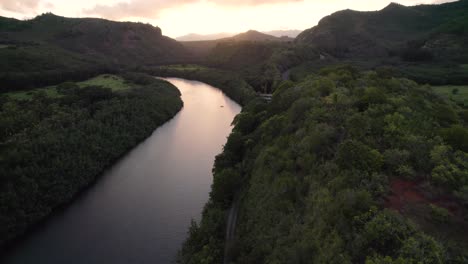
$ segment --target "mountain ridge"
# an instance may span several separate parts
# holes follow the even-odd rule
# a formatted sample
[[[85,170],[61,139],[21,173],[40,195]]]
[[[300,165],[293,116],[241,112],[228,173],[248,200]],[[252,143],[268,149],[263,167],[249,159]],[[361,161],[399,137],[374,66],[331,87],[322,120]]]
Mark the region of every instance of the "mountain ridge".
[[[356,57],[389,56],[389,53],[404,49],[413,42],[420,42],[417,48],[422,48],[426,42],[438,37],[442,34],[456,35],[449,31],[437,33],[438,28],[447,23],[465,19],[465,27],[467,24],[465,15],[468,8],[468,1],[463,0],[437,5],[428,5],[408,6],[392,3],[381,10],[365,12],[350,10],[342,10],[325,17],[319,21],[318,25],[302,32],[296,39],[297,44],[308,45],[325,51],[339,57]],[[465,39],[461,45],[466,45]]]
[[[175,39],[182,42],[187,41],[206,41],[219,40],[228,38],[233,37],[237,35],[243,33],[224,33],[226,32],[222,33],[206,34],[207,35],[201,34],[191,33],[183,36],[177,37]],[[278,38],[285,37],[294,38],[302,32],[302,30],[274,30],[270,31],[256,31],[263,34],[265,34],[270,35]]]
[[[144,65],[156,65],[185,62],[190,61],[191,55],[179,42],[163,35],[161,29],[148,24],[129,22],[117,22],[96,18],[68,18],[47,13],[25,21],[0,17],[0,59],[0,83],[3,89],[24,89],[54,84],[70,80],[80,80],[93,77],[98,74],[113,72],[125,68],[133,68]]]
[[[249,31],[242,33],[236,35],[230,38],[223,40],[238,41],[292,41],[293,39],[294,38],[284,37],[277,37],[267,34],[254,30],[249,30]]]
[[[97,56],[112,57],[114,63],[128,63],[135,59],[140,60],[140,63],[154,63],[171,61],[170,57],[186,56],[186,52],[181,44],[170,38],[162,35],[162,30],[149,24],[130,22],[118,22],[96,18],[68,18],[55,15],[51,13],[46,13],[28,21],[10,20],[1,19],[4,21],[0,26],[0,36],[3,41],[12,44],[20,44],[27,41],[42,45],[52,45],[69,51],[87,55]]]

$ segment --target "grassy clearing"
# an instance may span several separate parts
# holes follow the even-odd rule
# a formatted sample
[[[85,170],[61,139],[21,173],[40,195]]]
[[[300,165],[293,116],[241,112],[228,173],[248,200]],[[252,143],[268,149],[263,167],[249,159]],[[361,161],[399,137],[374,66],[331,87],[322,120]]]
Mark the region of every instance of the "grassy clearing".
[[[99,86],[112,89],[114,91],[119,91],[126,90],[130,88],[131,88],[130,84],[125,81],[122,77],[114,75],[106,74],[102,75],[100,75],[96,77],[82,82],[78,82],[77,84],[81,87],[94,86]]]
[[[77,84],[80,88],[91,86],[98,86],[111,89],[115,92],[126,90],[132,86],[127,82],[122,77],[114,75],[107,74],[103,74],[82,82],[77,82]],[[27,100],[32,98],[34,94],[40,92],[44,92],[48,97],[55,98],[60,97],[60,95],[56,89],[56,85],[52,86],[49,86],[32,90],[15,92],[6,93],[6,95],[14,99],[21,100]]]
[[[49,97],[54,98],[60,97],[56,89],[56,86],[47,86],[49,87],[40,88],[32,90],[16,92],[12,92],[6,93],[6,95],[14,99],[19,100],[26,100],[30,99],[36,94],[41,92],[45,93],[45,95]]]
[[[448,85],[444,86],[433,86],[433,88],[436,93],[441,95],[458,103],[468,106],[468,85],[464,86],[459,86]]]

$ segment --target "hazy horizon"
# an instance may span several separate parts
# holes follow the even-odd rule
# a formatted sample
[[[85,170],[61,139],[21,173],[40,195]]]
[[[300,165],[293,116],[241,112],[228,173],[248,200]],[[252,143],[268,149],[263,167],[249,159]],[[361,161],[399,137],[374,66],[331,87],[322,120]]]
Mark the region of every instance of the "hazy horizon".
[[[0,0],[0,16],[11,17],[19,19],[29,19],[46,12],[51,12],[58,15],[70,17],[95,17],[121,21],[131,21],[149,23],[162,29],[163,34],[174,38],[193,33],[198,34],[235,33],[244,32],[251,29],[261,31],[284,30],[303,30],[315,26],[321,18],[339,10],[348,9],[363,11],[371,11],[380,10],[392,2],[397,2],[404,5],[433,4],[448,2],[453,2],[446,0],[403,0],[399,1],[381,0],[368,1],[360,0],[350,2],[346,0],[335,0],[331,1],[317,0],[246,0],[239,1],[229,0],[184,0],[180,1],[148,0],[133,0],[116,2],[111,0],[64,1],[56,0]]]

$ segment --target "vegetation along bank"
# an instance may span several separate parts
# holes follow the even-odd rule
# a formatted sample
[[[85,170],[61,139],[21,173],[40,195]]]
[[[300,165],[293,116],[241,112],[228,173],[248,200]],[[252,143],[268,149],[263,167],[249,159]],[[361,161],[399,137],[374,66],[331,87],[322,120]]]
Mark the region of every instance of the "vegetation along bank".
[[[429,86],[421,86],[410,80],[382,76],[374,72],[359,72],[350,67],[326,68],[298,82],[285,82],[278,87],[270,104],[257,100],[252,100],[235,120],[235,127],[222,153],[216,159],[214,169],[214,183],[200,223],[193,223],[188,238],[179,254],[178,263],[222,263],[224,256],[226,222],[234,197],[240,197],[234,242],[228,247],[229,262],[237,263],[466,263],[468,243],[467,225],[468,209],[468,111],[432,91]]]
[[[0,247],[23,234],[26,230],[43,219],[56,209],[71,201],[73,197],[96,179],[103,171],[120,157],[151,134],[155,129],[174,116],[183,107],[179,92],[173,85],[144,74],[126,73],[120,76],[110,75],[103,75],[81,83],[68,82],[55,86],[24,92],[7,93],[0,95]]]

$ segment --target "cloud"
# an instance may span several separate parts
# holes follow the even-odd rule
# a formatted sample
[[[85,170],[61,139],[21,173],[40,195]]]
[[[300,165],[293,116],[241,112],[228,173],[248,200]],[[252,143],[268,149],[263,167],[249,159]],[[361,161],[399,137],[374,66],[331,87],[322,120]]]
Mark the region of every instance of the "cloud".
[[[46,2],[45,4],[44,2],[44,7],[47,9],[51,10],[55,8],[55,5],[54,4],[50,2]]]
[[[435,0],[430,3],[434,4],[438,4],[452,2],[459,1],[457,0]]]
[[[220,5],[252,5],[250,6],[265,4],[287,3],[294,2],[302,2],[302,0],[208,0],[208,2],[212,2],[217,4]]]
[[[121,2],[111,5],[102,5],[100,4],[96,5],[92,8],[83,10],[85,14],[99,15],[106,18],[113,19],[119,19],[129,17],[152,18],[156,18],[162,10],[177,6],[203,2],[200,0],[179,0],[175,1],[171,0],[132,0],[129,2]],[[301,2],[304,0],[206,0],[206,2],[213,3],[222,6],[252,6],[266,4],[270,4],[294,2]]]
[[[36,10],[38,8],[40,0],[0,0],[0,9],[18,13],[25,13],[27,12]]]
[[[152,18],[157,17],[160,11],[164,9],[170,8],[178,5],[191,3],[198,1],[194,0],[172,1],[168,0],[158,0],[154,1],[148,0],[133,0],[129,2],[119,2],[111,5],[107,5],[97,4],[93,8],[84,10],[84,13],[88,14],[99,15],[99,16],[111,19],[117,19],[129,17]]]

